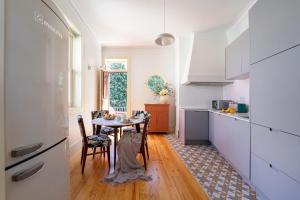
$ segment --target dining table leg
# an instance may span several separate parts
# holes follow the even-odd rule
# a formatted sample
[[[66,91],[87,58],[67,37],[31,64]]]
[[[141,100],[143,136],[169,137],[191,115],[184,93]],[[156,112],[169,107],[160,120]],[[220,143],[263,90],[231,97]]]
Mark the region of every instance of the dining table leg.
[[[140,133],[140,124],[136,124],[136,129],[137,133]]]
[[[114,128],[114,170],[116,166],[116,151],[117,147],[116,149],[118,137],[118,128]]]

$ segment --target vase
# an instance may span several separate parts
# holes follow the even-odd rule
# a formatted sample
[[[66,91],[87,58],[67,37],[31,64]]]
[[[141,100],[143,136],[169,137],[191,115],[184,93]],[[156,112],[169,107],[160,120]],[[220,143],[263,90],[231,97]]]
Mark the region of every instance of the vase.
[[[166,95],[164,96],[160,96],[160,103],[163,104],[167,104],[169,99],[170,98]]]

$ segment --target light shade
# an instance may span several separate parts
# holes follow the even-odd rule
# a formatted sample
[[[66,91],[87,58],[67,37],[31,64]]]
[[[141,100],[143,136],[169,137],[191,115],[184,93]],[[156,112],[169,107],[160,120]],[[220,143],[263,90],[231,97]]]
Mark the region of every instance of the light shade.
[[[170,45],[174,43],[175,39],[173,35],[168,33],[163,33],[159,35],[158,35],[156,39],[155,38],[155,43],[158,45],[162,46],[166,46]]]

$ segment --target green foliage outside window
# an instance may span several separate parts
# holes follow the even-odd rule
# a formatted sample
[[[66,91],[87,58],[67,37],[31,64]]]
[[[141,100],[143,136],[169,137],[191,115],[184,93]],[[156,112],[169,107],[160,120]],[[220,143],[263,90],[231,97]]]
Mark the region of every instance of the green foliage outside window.
[[[125,64],[120,62],[115,62],[117,63],[111,63],[109,64],[110,68],[110,70],[126,70],[126,68]]]
[[[127,73],[123,72],[114,72],[110,73],[110,106],[114,108],[119,107],[121,107],[126,108],[127,104]],[[118,63],[117,63],[115,64],[120,64]]]

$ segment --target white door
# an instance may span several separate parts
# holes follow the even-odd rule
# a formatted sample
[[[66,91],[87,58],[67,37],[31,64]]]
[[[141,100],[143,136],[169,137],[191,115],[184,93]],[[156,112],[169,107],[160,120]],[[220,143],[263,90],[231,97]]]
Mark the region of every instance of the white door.
[[[14,0],[5,1],[6,21],[6,34],[5,43],[6,47],[5,62],[5,104],[6,162],[6,166],[13,164],[33,154],[26,154],[41,146],[35,153],[44,149],[60,141],[67,136],[67,118],[68,114],[67,110],[68,94],[67,80],[68,58],[68,30],[62,22],[57,16],[43,1],[37,0],[28,0],[24,1]],[[12,150],[19,148],[15,153],[15,158],[12,157]]]

